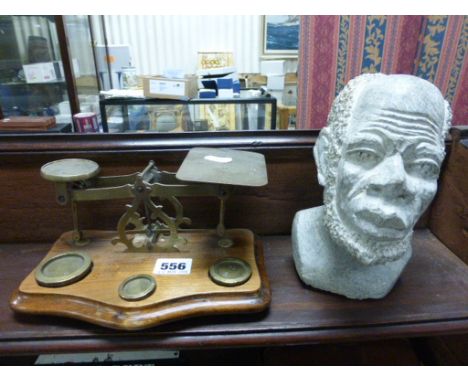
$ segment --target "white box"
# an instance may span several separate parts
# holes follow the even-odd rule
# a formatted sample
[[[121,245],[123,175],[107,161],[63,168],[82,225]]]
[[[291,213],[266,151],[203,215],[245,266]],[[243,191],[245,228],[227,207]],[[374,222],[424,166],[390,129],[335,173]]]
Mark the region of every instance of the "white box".
[[[233,98],[234,94],[233,89],[226,89],[220,88],[222,89],[218,89],[218,98]]]
[[[285,83],[285,75],[269,75],[267,78],[267,89],[270,90],[280,90],[284,89]]]
[[[28,83],[38,83],[49,82],[57,80],[56,70],[53,62],[46,62],[44,63],[40,63],[23,65],[23,68],[27,84]]]
[[[185,96],[185,81],[169,81],[156,79],[154,80],[149,80],[149,93],[157,93],[178,96]]]
[[[264,60],[266,61],[261,61],[261,74],[266,76],[273,75],[282,75],[286,74],[286,61],[284,60]]]

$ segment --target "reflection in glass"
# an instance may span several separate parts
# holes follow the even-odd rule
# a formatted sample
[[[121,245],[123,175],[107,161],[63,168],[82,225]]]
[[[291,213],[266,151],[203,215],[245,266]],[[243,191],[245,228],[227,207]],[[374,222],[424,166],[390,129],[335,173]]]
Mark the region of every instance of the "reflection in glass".
[[[186,101],[179,101],[159,99],[140,99],[110,98],[101,100],[101,111],[103,119],[103,129],[109,133],[124,132],[144,132],[173,133],[180,132],[254,130],[272,130],[276,128],[276,99],[272,97],[255,97],[244,98],[240,97],[228,101],[213,99],[209,100],[193,99]]]
[[[70,59],[72,63],[73,72],[75,80],[75,85],[81,112],[90,113],[95,113],[99,118],[99,91],[93,52],[93,45],[90,33],[90,29],[88,17],[83,15],[77,16],[73,15],[64,16],[64,20],[68,42]]]
[[[0,101],[4,117],[15,116],[55,116],[58,123],[71,123],[67,90],[61,58],[57,33],[53,16],[0,16]]]

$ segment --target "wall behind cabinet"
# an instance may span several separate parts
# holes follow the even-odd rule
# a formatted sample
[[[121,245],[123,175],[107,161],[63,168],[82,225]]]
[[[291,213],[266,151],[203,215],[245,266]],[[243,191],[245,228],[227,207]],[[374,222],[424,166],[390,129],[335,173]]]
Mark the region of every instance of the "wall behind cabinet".
[[[137,68],[138,74],[161,74],[166,68],[182,68],[188,73],[194,73],[197,68],[197,51],[233,51],[238,73],[256,73],[260,71],[261,49],[261,32],[262,18],[258,15],[197,16],[193,15],[162,16],[128,15],[104,15],[108,43],[117,45],[124,44],[130,45],[133,64]],[[296,71],[296,59],[291,66],[291,72]],[[102,37],[97,36],[98,43],[103,44]],[[95,25],[98,16],[92,16]]]

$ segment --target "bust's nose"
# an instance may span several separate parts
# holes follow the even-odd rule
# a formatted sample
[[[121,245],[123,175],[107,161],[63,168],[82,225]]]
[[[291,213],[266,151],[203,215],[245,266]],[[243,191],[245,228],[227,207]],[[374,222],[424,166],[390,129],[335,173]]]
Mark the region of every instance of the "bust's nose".
[[[380,196],[388,200],[408,201],[412,199],[413,196],[408,187],[408,180],[402,157],[399,153],[395,153],[395,154],[384,159],[379,165],[374,168],[375,172],[370,178],[370,179],[367,191],[369,195]]]

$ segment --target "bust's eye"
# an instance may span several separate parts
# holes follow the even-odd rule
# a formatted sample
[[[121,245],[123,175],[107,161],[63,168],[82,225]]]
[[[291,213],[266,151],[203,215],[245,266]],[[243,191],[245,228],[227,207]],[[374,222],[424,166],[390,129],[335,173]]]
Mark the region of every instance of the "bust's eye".
[[[378,153],[373,150],[365,149],[356,149],[347,153],[347,157],[352,160],[356,164],[368,167],[376,166],[375,165],[381,161],[381,157]]]
[[[435,162],[428,160],[423,160],[419,161],[412,162],[406,165],[408,173],[412,174],[412,175],[430,179],[437,179],[439,172],[439,166]]]

